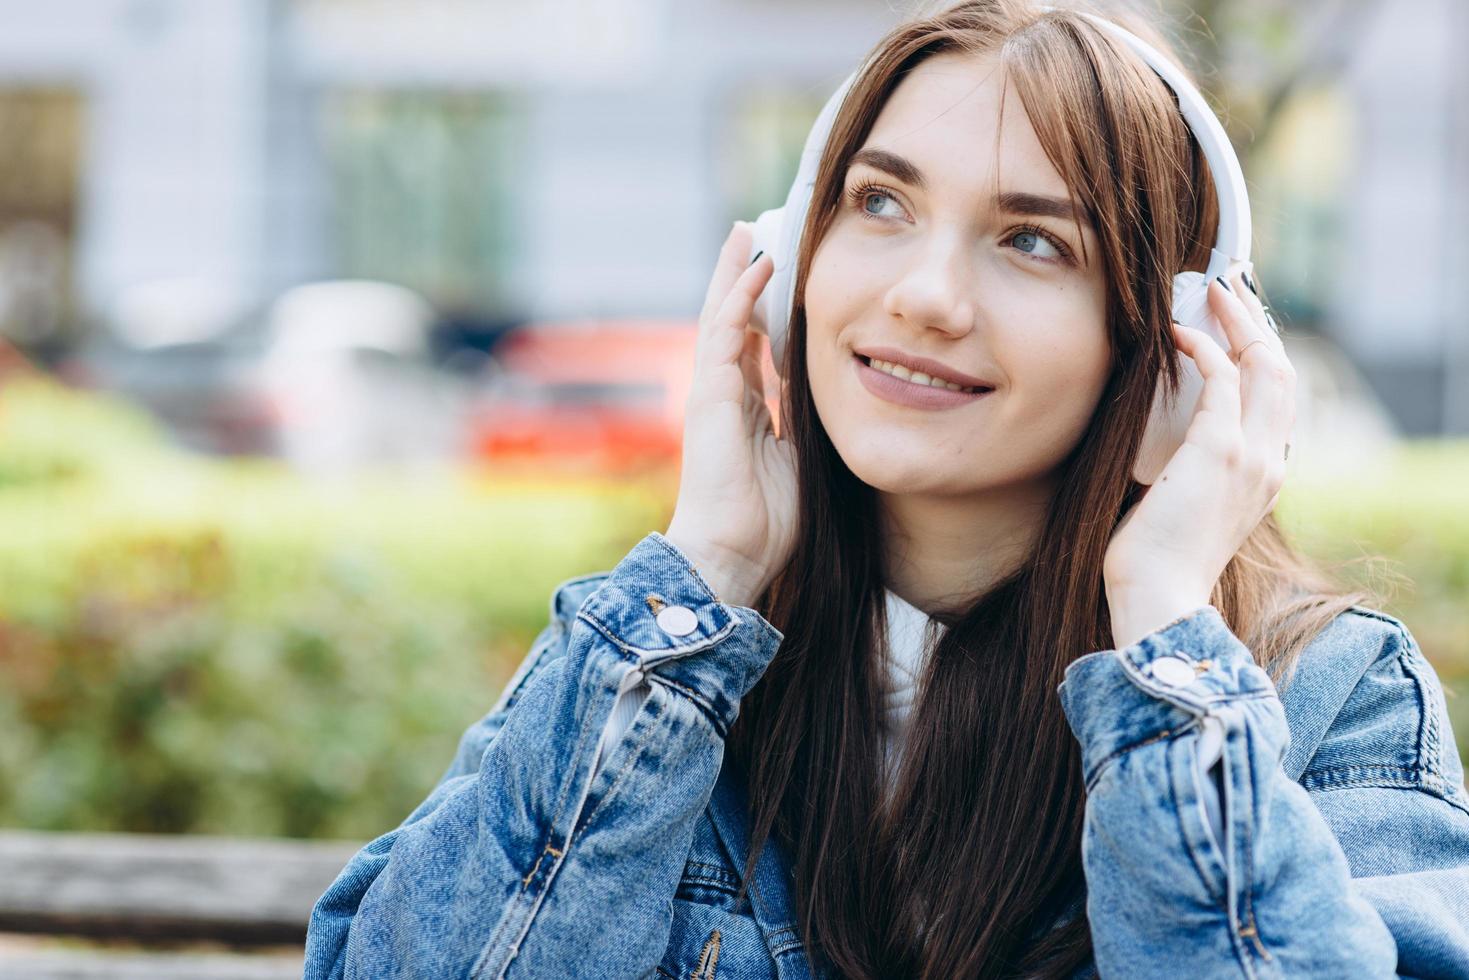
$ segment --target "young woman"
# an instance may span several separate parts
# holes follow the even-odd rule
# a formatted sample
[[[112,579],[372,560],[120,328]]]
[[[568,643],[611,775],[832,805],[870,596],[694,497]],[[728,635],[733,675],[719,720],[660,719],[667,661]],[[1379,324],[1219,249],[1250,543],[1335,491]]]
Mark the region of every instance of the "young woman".
[[[470,729],[438,787],[402,825],[365,847],[316,906],[308,936],[307,977],[886,977],[1469,976],[1469,798],[1437,679],[1402,623],[1341,592],[1290,549],[1273,517],[1293,415],[1294,373],[1246,274],[1211,284],[1208,299],[1231,349],[1170,320],[1172,275],[1205,266],[1217,219],[1211,176],[1167,86],[1084,16],[1019,0],[968,0],[897,27],[865,62],[827,141],[799,250],[778,437],[766,406],[750,312],[772,272],[741,223],[727,239],[704,302],[677,507],[666,533],[651,532],[610,572],[563,582],[551,601],[551,621],[489,716]],[[1158,378],[1175,379],[1179,355],[1193,360],[1205,385],[1185,440],[1148,487],[1132,475]],[[1163,47],[1144,23],[1117,21]]]

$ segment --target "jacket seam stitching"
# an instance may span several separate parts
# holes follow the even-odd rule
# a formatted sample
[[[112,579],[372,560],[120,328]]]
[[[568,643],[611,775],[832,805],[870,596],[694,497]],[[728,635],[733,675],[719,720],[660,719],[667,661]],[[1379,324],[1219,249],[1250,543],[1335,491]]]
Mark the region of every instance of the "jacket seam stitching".
[[[559,584],[554,590],[549,604],[551,620],[566,626],[575,618],[575,611],[569,615],[563,615],[560,611],[560,607],[566,592],[579,586],[600,580],[604,581],[611,575],[611,571],[601,571],[568,579]],[[593,589],[581,599],[583,603],[597,590]]]
[[[1402,637],[1403,645],[1398,658],[1404,672],[1413,682],[1420,714],[1418,729],[1418,752],[1417,767],[1431,779],[1437,782],[1441,777],[1439,762],[1440,752],[1440,739],[1438,729],[1437,703],[1423,673],[1423,664],[1418,663],[1422,658],[1407,637]]]
[[[518,933],[523,934],[537,914],[574,841],[579,824],[586,825],[579,815],[577,821],[567,830],[564,843],[559,850],[553,846],[556,826],[577,781],[574,777],[579,768],[573,766],[569,777],[564,782],[552,816],[548,822],[543,846],[529,872],[524,876],[517,896],[530,896],[530,902],[516,928]],[[509,924],[502,922],[501,927],[496,929],[481,951],[471,972],[472,980],[478,980],[489,966],[488,957],[499,935]],[[548,852],[554,858],[544,873],[544,884],[534,895],[530,895],[531,883]],[[498,976],[502,976],[519,951],[519,938],[514,941],[510,958],[501,964]],[[587,773],[587,779],[595,780],[598,774],[594,771]],[[595,810],[601,799],[591,807]],[[594,737],[601,739],[599,730]]]
[[[1143,747],[1172,738],[1178,734],[1178,730],[1170,729],[1165,729],[1145,739],[1113,751],[1097,763],[1093,771],[1091,778],[1086,781],[1086,792],[1090,793],[1101,776],[1111,763],[1130,752]]]
[[[1226,880],[1222,889],[1217,889],[1212,881],[1204,857],[1200,855],[1186,833],[1183,837],[1185,847],[1207,893],[1225,912],[1226,923],[1228,919],[1227,861],[1220,846],[1214,844],[1214,851],[1219,857],[1219,864],[1225,868]],[[1184,814],[1193,812],[1193,808],[1186,808],[1178,796],[1177,785],[1172,777],[1169,782],[1173,812],[1181,822],[1185,819]],[[1196,770],[1196,749],[1186,754],[1185,766]],[[1189,772],[1189,784],[1197,792],[1202,792],[1202,787],[1198,785],[1198,773]],[[1220,799],[1221,809],[1225,809],[1226,799]],[[1170,758],[1170,778],[1173,762]]]
[[[730,621],[715,632],[691,644],[675,644],[669,647],[654,649],[647,649],[635,646],[627,642],[614,630],[591,612],[584,608],[577,613],[578,618],[585,620],[616,645],[618,649],[637,658],[640,668],[646,660],[657,655],[659,659],[672,659],[682,656],[700,652],[711,647],[728,637],[740,622],[737,618],[730,616]]]
[[[1243,951],[1242,961],[1248,974],[1254,976],[1253,960],[1257,955],[1265,962],[1270,962],[1272,958],[1260,935],[1259,924],[1255,916],[1253,896],[1255,871],[1254,864],[1253,830],[1254,818],[1241,821],[1243,828],[1241,836],[1244,851],[1242,868],[1244,911],[1243,921],[1251,931],[1252,944],[1242,943],[1245,936],[1243,929],[1237,931],[1237,939]],[[1241,802],[1248,803],[1248,813],[1254,814],[1256,805],[1253,782],[1248,778],[1251,771],[1249,750],[1253,747],[1248,744],[1253,740],[1251,731],[1247,725],[1243,732],[1246,743],[1244,771],[1244,782],[1249,788],[1249,799]],[[1232,792],[1234,787],[1225,787]]]
[[[1463,799],[1444,780],[1441,785],[1428,784],[1417,778],[1399,782],[1383,777],[1369,775],[1339,779],[1329,778],[1335,773],[1371,768],[1380,768],[1385,772],[1415,773],[1415,770],[1396,767],[1342,767],[1303,778],[1301,783],[1308,791],[1316,793],[1327,793],[1338,790],[1373,788],[1421,792],[1430,797],[1444,802],[1469,815],[1469,799]],[[1329,779],[1323,780],[1317,777],[1325,775]]]
[[[523,931],[534,918],[563,862],[562,858],[575,835],[576,826],[569,828],[563,848],[557,853],[553,845],[556,827],[575,782],[576,778],[567,778],[563,783],[552,816],[548,822],[543,846],[529,872],[521,879],[522,885],[517,893],[517,897],[530,896],[530,903],[516,927],[517,931]],[[476,980],[481,977],[489,966],[488,957],[501,933],[510,923],[502,920],[501,926],[494,931],[476,959],[471,975]],[[553,862],[545,871],[545,883],[535,895],[530,895],[531,883],[541,863],[548,852],[555,852]],[[518,951],[518,942],[510,958],[501,964],[499,975],[503,973]],[[569,776],[574,777],[577,770],[573,767]],[[590,773],[587,778],[595,778],[595,773]]]
[[[682,552],[662,535],[657,532],[650,532],[649,537],[665,551],[678,561],[699,584],[707,594],[707,598],[716,603],[722,604],[715,591],[698,571],[687,559]]]
[[[662,716],[662,706],[648,704],[651,698],[645,698],[633,720],[623,734],[623,739],[638,726],[639,722],[646,722],[631,746],[632,750],[613,774],[605,792],[588,800],[588,807],[579,819],[578,825],[571,828],[565,846],[569,850],[579,832],[588,826],[595,815],[605,802],[613,796],[627,774],[641,757],[656,728],[656,723]],[[620,739],[609,751],[609,760],[621,743]],[[608,770],[603,769],[590,777],[595,781]],[[642,717],[645,711],[651,720]]]
[[[1133,751],[1166,739],[1179,736],[1196,728],[1198,715],[1196,715],[1175,728],[1166,728],[1136,742],[1130,743],[1113,750],[1095,764],[1090,776],[1086,781],[1086,789],[1089,793],[1105,768],[1116,759]],[[1232,695],[1210,702],[1210,706],[1238,704],[1249,701],[1265,700],[1275,695],[1273,690],[1246,694]],[[1165,704],[1171,707],[1178,707],[1173,702],[1160,700],[1155,703]]]
[[[1302,776],[1300,782],[1309,789],[1327,790],[1378,785],[1388,788],[1423,788],[1425,783],[1423,768],[1416,766],[1401,766],[1386,764],[1353,764],[1309,771]]]
[[[722,740],[728,737],[728,729],[723,720],[710,702],[699,692],[683,684],[654,672],[650,672],[645,676],[650,682],[655,681],[666,687],[674,689],[680,692],[688,699],[693,702],[696,708],[707,718],[711,725]]]
[[[681,878],[681,883],[710,887],[733,894],[737,890],[738,881],[728,872],[713,865],[709,865],[701,862],[689,861]]]

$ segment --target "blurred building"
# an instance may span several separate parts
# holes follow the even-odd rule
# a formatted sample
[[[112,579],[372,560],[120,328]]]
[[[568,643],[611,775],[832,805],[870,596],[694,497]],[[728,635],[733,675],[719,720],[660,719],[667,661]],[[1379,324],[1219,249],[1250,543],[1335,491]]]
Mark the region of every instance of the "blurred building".
[[[12,203],[42,202],[40,218],[69,242],[76,294],[86,309],[104,310],[126,286],[156,277],[201,276],[220,279],[239,295],[242,306],[299,281],[328,276],[384,277],[413,286],[441,306],[545,319],[608,314],[687,314],[703,294],[712,248],[733,218],[780,203],[794,163],[790,150],[820,103],[894,16],[883,2],[719,4],[645,0],[569,0],[528,5],[459,0],[208,0],[55,0],[44,5],[0,0],[0,102],[53,132],[49,156],[12,162],[11,170],[29,178],[10,195]],[[13,224],[23,208],[12,207],[0,223]]]
[[[478,0],[0,0],[0,142],[0,318],[11,333],[39,335],[105,312],[129,286],[161,277],[208,277],[243,310],[299,282],[328,277],[383,278],[418,289],[441,310],[537,320],[690,315],[700,304],[715,249],[730,221],[782,203],[804,134],[821,103],[907,5],[883,0],[557,0],[530,4]],[[1267,281],[1343,345],[1408,432],[1469,432],[1469,246],[1458,231],[1469,218],[1469,66],[1469,15],[1459,0],[1372,0],[1373,13],[1334,89],[1346,139],[1328,198],[1308,169],[1258,220]]]
[[[1340,260],[1328,294],[1330,332],[1351,354],[1407,432],[1469,433],[1469,234],[1469,57],[1469,5],[1460,0],[1398,0],[1373,3],[1346,71],[1343,88],[1353,112],[1352,175],[1341,203]]]

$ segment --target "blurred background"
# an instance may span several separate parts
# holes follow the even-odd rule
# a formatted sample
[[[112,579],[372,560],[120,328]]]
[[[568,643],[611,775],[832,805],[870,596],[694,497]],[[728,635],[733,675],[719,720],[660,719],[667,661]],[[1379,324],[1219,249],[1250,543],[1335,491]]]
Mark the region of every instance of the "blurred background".
[[[606,568],[671,514],[695,316],[728,225],[782,203],[814,114],[869,47],[913,6],[888,0],[415,0],[0,0],[0,602],[0,826],[18,829],[366,840],[399,823],[439,777],[460,731],[489,708],[546,618],[550,589],[564,578]],[[1258,277],[1283,323],[1300,378],[1298,429],[1280,511],[1300,543],[1409,624],[1444,681],[1461,746],[1469,741],[1469,204],[1469,8],[1455,0],[1149,0],[1222,113],[1252,187]]]

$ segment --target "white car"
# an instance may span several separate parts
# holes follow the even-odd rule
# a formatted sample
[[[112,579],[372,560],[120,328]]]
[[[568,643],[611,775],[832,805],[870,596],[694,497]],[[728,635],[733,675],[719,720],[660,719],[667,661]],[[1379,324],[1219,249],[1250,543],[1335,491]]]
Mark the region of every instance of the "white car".
[[[160,417],[182,445],[210,453],[279,455],[303,472],[332,473],[371,464],[438,463],[459,453],[464,381],[434,368],[428,344],[435,313],[423,296],[401,286],[369,280],[320,281],[291,288],[262,308],[247,310],[233,297],[203,281],[179,279],[148,282],[125,292],[112,309],[110,336],[85,355],[80,373],[98,385],[133,397]]]
[[[360,280],[314,282],[287,290],[270,306],[265,323],[266,346],[261,369],[262,382],[280,416],[279,452],[302,471],[331,472],[369,463],[435,463],[456,455],[463,395],[458,381],[432,367],[428,343],[434,312],[422,297],[408,289],[386,283]]]

